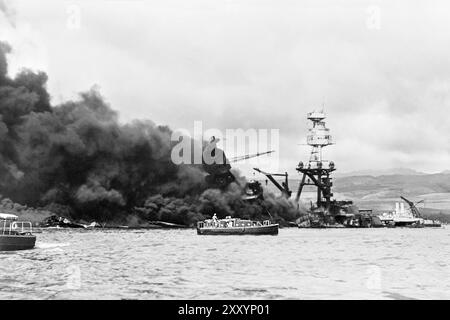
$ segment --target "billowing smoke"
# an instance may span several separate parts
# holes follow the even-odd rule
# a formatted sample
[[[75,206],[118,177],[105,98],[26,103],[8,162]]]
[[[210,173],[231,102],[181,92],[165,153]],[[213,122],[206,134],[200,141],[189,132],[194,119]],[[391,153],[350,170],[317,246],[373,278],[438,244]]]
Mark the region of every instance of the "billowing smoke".
[[[76,101],[71,101],[52,107],[46,87],[47,75],[24,70],[13,78],[8,78],[6,54],[12,49],[3,43],[0,47],[0,194],[24,205],[45,208],[78,219],[105,221],[130,219],[130,215],[142,220],[161,220],[185,224],[191,224],[216,212],[219,216],[236,215],[251,218],[261,217],[269,210],[276,216],[286,220],[293,220],[296,215],[293,205],[286,200],[269,196],[262,207],[245,203],[241,199],[242,187],[233,183],[227,190],[207,189],[204,180],[205,174],[199,166],[175,165],[171,160],[171,151],[174,144],[171,140],[171,130],[165,126],[159,126],[150,121],[136,121],[124,125],[118,124],[118,116],[95,89],[82,93]]]

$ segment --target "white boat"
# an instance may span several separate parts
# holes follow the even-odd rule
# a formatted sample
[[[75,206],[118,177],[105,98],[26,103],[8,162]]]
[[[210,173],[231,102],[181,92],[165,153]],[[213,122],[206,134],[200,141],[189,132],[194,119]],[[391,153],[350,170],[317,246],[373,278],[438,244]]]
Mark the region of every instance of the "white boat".
[[[426,219],[422,218],[420,214],[415,206],[412,202],[408,202],[410,205],[410,209],[405,209],[404,203],[396,203],[395,207],[395,211],[387,212],[383,213],[378,216],[383,224],[387,226],[394,226],[417,227],[440,227],[441,223],[438,221]],[[402,197],[405,201],[407,200]]]
[[[278,235],[279,224],[275,224],[268,220],[262,222],[258,221],[247,220],[236,218],[231,218],[231,216],[228,216],[224,219],[217,219],[216,215],[214,215],[213,219],[208,219],[197,223],[197,234],[200,235]]]
[[[36,236],[32,234],[32,226],[31,222],[25,221],[18,221],[18,217],[12,214],[0,213],[0,251],[6,251],[23,250],[30,249],[34,248],[36,240]]]

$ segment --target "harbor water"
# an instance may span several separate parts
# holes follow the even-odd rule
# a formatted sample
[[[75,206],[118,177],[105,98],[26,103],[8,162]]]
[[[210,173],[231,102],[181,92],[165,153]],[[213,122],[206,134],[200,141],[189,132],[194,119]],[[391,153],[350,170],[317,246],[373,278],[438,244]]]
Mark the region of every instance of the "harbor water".
[[[18,252],[0,252],[0,299],[450,299],[450,227],[433,229],[304,229],[290,228],[280,229],[279,236],[199,236],[194,229],[166,230],[45,230],[39,234],[35,249]]]

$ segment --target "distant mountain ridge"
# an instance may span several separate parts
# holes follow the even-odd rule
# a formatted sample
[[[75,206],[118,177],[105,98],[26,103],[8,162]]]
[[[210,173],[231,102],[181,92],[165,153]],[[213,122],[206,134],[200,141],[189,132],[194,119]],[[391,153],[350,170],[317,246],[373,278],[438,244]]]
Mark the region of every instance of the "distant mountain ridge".
[[[429,174],[406,169],[406,170],[391,169],[394,174],[389,174],[390,170],[365,172],[359,171],[359,173],[366,173],[366,175],[349,175],[351,176],[333,174],[333,191],[336,199],[354,200],[352,201],[362,208],[378,210],[393,210],[394,202],[402,201],[399,196],[403,196],[413,201],[425,200],[426,209],[428,210],[450,214],[450,170],[444,171],[440,173]],[[289,179],[289,185],[293,192],[294,197],[301,179],[297,178],[295,179]],[[279,191],[268,181],[269,190],[279,195]],[[315,189],[311,187],[304,187],[307,192]],[[382,175],[376,176],[381,173]]]
[[[381,192],[391,193],[394,196],[400,193],[412,195],[420,195],[432,193],[450,193],[450,174],[427,174],[407,175],[403,174],[372,176],[352,176],[336,177],[334,185],[337,192],[348,193],[355,195],[364,196]]]
[[[381,176],[398,175],[410,175],[414,176],[419,175],[426,175],[439,174],[437,173],[427,173],[407,168],[392,168],[390,169],[386,169],[378,170],[374,169],[360,170],[348,172],[340,172],[336,171],[333,175],[336,177],[364,176],[370,176],[377,177]],[[439,173],[441,174],[450,174],[450,170],[446,170]]]

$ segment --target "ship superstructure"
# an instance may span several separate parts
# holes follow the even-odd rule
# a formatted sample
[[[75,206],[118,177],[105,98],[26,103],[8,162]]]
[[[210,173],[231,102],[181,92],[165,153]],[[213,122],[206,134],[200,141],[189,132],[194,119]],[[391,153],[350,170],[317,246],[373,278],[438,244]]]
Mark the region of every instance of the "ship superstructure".
[[[331,198],[333,195],[331,191],[332,183],[330,175],[335,169],[334,162],[323,159],[322,149],[332,144],[332,137],[324,121],[326,117],[323,111],[315,111],[307,114],[307,118],[311,121],[311,125],[307,139],[307,144],[312,147],[309,161],[306,165],[302,162],[298,163],[297,171],[303,175],[296,195],[296,201],[299,202],[304,186],[308,185],[317,187],[317,199],[316,203],[318,207],[324,207],[329,208],[331,203]]]
[[[323,149],[333,144],[333,140],[329,130],[326,126],[325,120],[326,116],[323,110],[321,111],[314,111],[307,114],[307,118],[310,122],[310,126],[307,137],[307,145],[311,146],[311,151],[308,163],[299,162],[296,170],[301,174],[301,178],[296,196],[296,201],[299,202],[306,186],[311,186],[316,189],[316,200],[315,204],[311,204],[309,215],[305,220],[300,222],[301,225],[321,227],[341,227],[345,226],[354,227],[361,227],[370,226],[373,222],[369,214],[359,212],[353,205],[353,201],[338,201],[331,198],[333,197],[332,188],[333,184],[331,175],[336,169],[334,162],[323,158]]]

